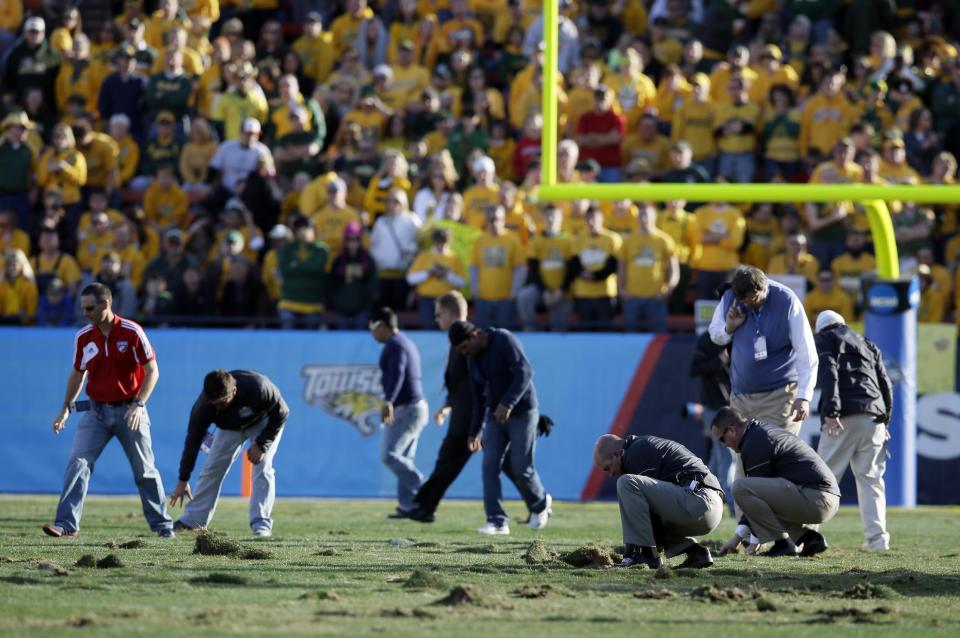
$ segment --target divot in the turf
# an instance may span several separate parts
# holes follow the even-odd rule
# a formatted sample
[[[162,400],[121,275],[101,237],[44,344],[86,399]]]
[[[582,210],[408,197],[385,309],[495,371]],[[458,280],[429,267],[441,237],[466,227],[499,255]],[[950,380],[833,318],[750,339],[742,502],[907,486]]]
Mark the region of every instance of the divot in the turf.
[[[417,589],[421,590],[428,589],[444,589],[447,585],[442,576],[436,573],[418,569],[413,571],[409,577],[405,581],[403,586],[408,589]]]

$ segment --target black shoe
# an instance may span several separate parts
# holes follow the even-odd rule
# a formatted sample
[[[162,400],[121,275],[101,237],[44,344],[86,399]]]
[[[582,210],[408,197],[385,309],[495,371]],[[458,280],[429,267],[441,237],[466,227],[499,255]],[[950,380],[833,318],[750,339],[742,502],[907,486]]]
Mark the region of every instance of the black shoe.
[[[644,566],[654,569],[658,569],[662,566],[662,562],[655,548],[649,547],[643,547],[636,545],[626,545],[624,557],[619,566],[621,567]]]
[[[175,532],[183,532],[181,533],[200,531],[196,528],[190,527],[183,523],[179,520],[173,522],[172,531]]]
[[[388,515],[388,519],[408,519],[412,517],[410,515],[413,510],[404,510],[398,507],[395,512]]]
[[[778,539],[771,548],[771,549],[761,555],[768,557],[793,557],[798,556],[796,545],[790,539]]]
[[[695,542],[686,552],[686,559],[677,568],[692,568],[697,569],[710,567],[714,564],[711,553],[708,548]]]
[[[417,507],[407,513],[407,517],[415,521],[423,523],[432,523],[435,521],[435,517],[434,513],[425,510],[419,507]]]
[[[798,538],[796,545],[802,545],[803,547],[799,554],[800,556],[809,557],[822,553],[829,547],[823,535],[814,530],[808,530]]]

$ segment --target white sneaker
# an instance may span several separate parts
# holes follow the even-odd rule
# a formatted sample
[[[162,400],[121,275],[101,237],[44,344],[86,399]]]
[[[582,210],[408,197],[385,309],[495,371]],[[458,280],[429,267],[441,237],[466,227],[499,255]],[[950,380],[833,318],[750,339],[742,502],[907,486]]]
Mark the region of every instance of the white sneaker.
[[[862,545],[863,549],[879,551],[889,551],[889,544],[886,540],[881,538],[870,541],[865,541]]]
[[[499,525],[489,522],[482,527],[476,529],[477,533],[488,535],[509,535],[510,531],[509,527],[506,523]]]
[[[552,498],[548,493],[545,498],[545,508],[539,513],[531,513],[530,517],[529,526],[531,530],[539,530],[545,527],[549,521],[549,517],[552,511]]]
[[[253,530],[254,537],[260,537],[264,538],[268,537],[272,537],[272,530],[268,528],[260,528]]]

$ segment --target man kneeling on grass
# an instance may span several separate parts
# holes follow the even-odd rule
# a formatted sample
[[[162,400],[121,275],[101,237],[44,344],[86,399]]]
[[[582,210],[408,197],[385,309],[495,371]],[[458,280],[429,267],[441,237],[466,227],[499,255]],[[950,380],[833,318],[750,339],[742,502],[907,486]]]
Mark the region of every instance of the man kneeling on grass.
[[[631,436],[626,439],[608,433],[597,440],[594,451],[594,460],[599,469],[611,476],[618,477],[617,488],[624,542],[626,546],[625,556],[620,566],[644,565],[657,570],[662,564],[657,546],[664,547],[667,558],[686,553],[686,559],[678,566],[684,568],[705,568],[714,564],[709,550],[695,541],[693,537],[708,534],[720,524],[724,507],[724,496],[718,480],[695,454],[676,442],[652,436]]]
[[[723,546],[724,553],[734,551],[753,534],[751,545],[774,542],[766,556],[813,556],[828,549],[827,541],[816,529],[816,525],[829,521],[838,511],[840,491],[834,475],[813,449],[796,436],[779,427],[746,418],[735,409],[726,407],[719,410],[712,423],[713,435],[724,445],[739,453],[746,476],[735,481],[732,487],[734,499],[743,516],[734,537]]]
[[[179,469],[179,482],[170,497],[171,505],[183,502],[185,496],[190,500],[179,520],[174,523],[174,531],[185,531],[205,528],[212,520],[224,478],[238,456],[245,441],[252,440],[246,456],[254,466],[252,496],[250,502],[250,526],[255,536],[268,537],[272,535],[272,509],[275,499],[275,477],[273,459],[290,411],[276,386],[263,374],[245,370],[214,370],[205,376],[203,390],[193,406]],[[192,495],[188,482],[208,428],[213,422],[218,428],[209,447],[208,457],[198,480],[196,496]]]

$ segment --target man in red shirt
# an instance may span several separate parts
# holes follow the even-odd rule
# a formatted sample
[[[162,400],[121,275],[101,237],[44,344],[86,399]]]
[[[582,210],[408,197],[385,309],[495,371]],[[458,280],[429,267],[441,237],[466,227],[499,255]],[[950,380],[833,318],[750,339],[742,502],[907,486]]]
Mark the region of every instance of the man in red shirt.
[[[616,113],[612,110],[614,96],[612,90],[605,85],[600,85],[594,90],[595,108],[581,115],[577,123],[575,140],[579,144],[581,161],[595,159],[602,166],[597,182],[622,182],[622,159],[620,145],[626,133],[626,120],[624,116]]]
[[[42,526],[45,533],[56,538],[78,536],[83,505],[94,464],[111,438],[118,438],[131,465],[148,525],[162,538],[173,538],[172,521],[166,510],[164,490],[159,473],[154,464],[148,415],[145,406],[159,377],[155,354],[142,328],[134,322],[115,315],[112,310],[112,295],[108,286],[93,282],[81,292],[81,307],[90,324],[76,333],[74,348],[74,364],[68,379],[64,403],[53,423],[53,431],[58,434],[64,427],[85,379],[89,376],[87,391],[92,406],[78,427],[67,466],[63,488],[54,523]]]

